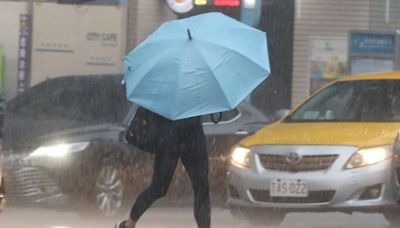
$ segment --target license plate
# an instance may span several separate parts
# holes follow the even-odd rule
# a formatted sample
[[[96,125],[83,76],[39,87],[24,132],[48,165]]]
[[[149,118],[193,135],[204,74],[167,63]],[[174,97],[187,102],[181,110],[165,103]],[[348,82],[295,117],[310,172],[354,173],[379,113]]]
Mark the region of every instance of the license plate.
[[[273,197],[307,197],[308,195],[308,183],[304,181],[300,180],[283,180],[279,179],[277,180],[273,180],[270,185],[270,196]]]

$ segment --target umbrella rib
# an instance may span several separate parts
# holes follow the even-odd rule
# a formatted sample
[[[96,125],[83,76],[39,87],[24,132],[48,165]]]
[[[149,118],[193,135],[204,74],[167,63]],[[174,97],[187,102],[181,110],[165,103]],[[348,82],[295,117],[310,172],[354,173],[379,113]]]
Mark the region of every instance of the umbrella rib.
[[[268,75],[270,70],[263,67],[257,63],[247,57],[241,53],[235,50],[225,46],[220,46],[210,42],[202,41],[203,42],[215,47],[220,48],[225,48],[239,55],[253,63],[265,72],[264,76]],[[229,101],[226,95],[224,93],[225,99],[230,106],[232,109],[232,107],[237,105],[230,102]],[[200,54],[201,58],[205,61],[209,68],[211,69],[210,65],[209,64],[205,59],[204,55]],[[217,77],[214,77],[216,81],[217,81],[220,88],[222,89],[221,85]],[[203,51],[199,50],[196,46],[196,51],[197,49],[200,53]],[[268,58],[267,61],[267,67],[269,66],[268,62]],[[210,72],[214,74],[215,76],[214,71],[212,71]],[[220,63],[218,66],[225,63]],[[234,69],[235,66],[231,67]],[[217,66],[216,68],[218,68]]]
[[[177,97],[179,85],[177,84],[175,84],[176,87],[174,91],[175,94],[173,104],[176,104],[177,103],[178,95]],[[186,111],[182,111],[178,113],[176,113],[177,118],[178,117],[180,116],[188,110],[184,110]],[[182,49],[177,53],[182,53],[182,50],[186,47],[182,46]],[[182,74],[176,74],[180,77],[182,77]],[[181,64],[180,66],[179,64],[178,67],[182,68]],[[181,81],[180,78],[176,81]],[[169,107],[172,109],[173,106]],[[171,111],[170,109],[170,113],[172,113]],[[178,70],[181,71],[181,70],[182,69]]]
[[[202,40],[200,41],[209,44],[207,45],[218,47],[222,47],[226,48],[235,53],[254,63],[256,65],[263,69],[268,70],[266,69],[258,63],[256,62],[244,55],[240,52],[239,52],[234,49],[233,49],[230,47],[223,45],[218,45],[212,42],[204,40]],[[266,59],[268,63],[268,58],[266,58]]]
[[[140,78],[136,84],[136,86],[140,85],[140,84],[148,73],[150,72],[153,67],[157,64],[158,64],[158,61],[154,61],[154,58],[158,57],[159,59],[163,59],[168,53],[172,49],[173,51],[175,47],[180,45],[176,45],[174,46],[170,46],[172,47],[162,50],[158,55],[154,55],[153,58],[149,58],[145,61],[141,62],[141,64],[148,63],[146,62],[152,61],[154,62],[148,69],[146,72],[141,75],[143,75],[142,78]],[[132,91],[134,90],[133,88]]]
[[[166,57],[170,55],[169,52],[174,51],[176,50],[177,46],[181,46],[182,45],[179,44],[175,45],[163,50],[161,53],[162,54],[155,55],[159,57],[159,60],[165,59]],[[139,86],[142,82],[142,81],[146,79],[146,75],[158,64],[159,64],[159,61],[154,61],[154,58],[151,58],[152,62],[153,60],[154,62],[144,74],[143,72],[143,77],[139,79],[136,85],[137,86]],[[146,107],[145,108],[152,110],[152,107],[154,107],[155,100],[152,100],[151,104],[150,104]],[[158,91],[154,93],[156,94],[160,94],[159,92],[161,88],[161,86],[157,86]],[[169,112],[169,113],[173,113],[170,109]],[[147,61],[146,62],[150,61],[150,59]],[[180,48],[184,48],[183,46]],[[157,99],[159,99],[158,97]]]
[[[214,73],[211,69],[211,67],[204,57],[201,53],[201,51],[197,48],[199,47],[195,46],[197,51],[199,54],[200,58],[202,58],[202,59],[208,67],[209,71],[214,77],[213,77],[217,83],[217,84],[221,90],[222,92],[223,90],[223,89],[219,81]],[[228,98],[227,97],[225,93],[223,93],[223,96],[227,104],[231,105]],[[230,106],[229,108],[231,108]]]
[[[162,58],[159,56],[161,56],[172,49],[173,49],[177,46],[181,45],[181,44],[177,42],[175,45],[172,45],[167,48],[166,48],[162,50],[161,49],[159,53],[156,54],[158,55],[154,55],[150,58],[145,59],[147,60],[141,62],[140,64],[142,65],[150,61],[155,61],[153,62],[158,63],[153,59],[157,57]],[[157,43],[155,40],[154,42],[148,43],[148,45],[152,44],[153,43]],[[135,53],[134,52],[134,56],[139,55],[141,54]],[[140,48],[144,48],[146,47],[142,47]]]

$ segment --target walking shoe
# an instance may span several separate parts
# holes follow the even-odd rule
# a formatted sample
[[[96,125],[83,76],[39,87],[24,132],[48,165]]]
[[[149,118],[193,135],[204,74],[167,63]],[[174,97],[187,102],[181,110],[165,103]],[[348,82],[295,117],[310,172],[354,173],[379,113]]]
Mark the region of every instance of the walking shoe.
[[[126,222],[127,221],[122,221],[120,222],[115,225],[115,228],[126,228],[125,224]]]

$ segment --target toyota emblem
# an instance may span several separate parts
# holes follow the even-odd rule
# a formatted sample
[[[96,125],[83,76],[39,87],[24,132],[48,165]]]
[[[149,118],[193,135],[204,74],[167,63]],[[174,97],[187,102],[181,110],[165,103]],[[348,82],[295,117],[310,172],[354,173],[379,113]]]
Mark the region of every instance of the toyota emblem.
[[[286,161],[287,162],[291,164],[297,164],[301,162],[302,158],[302,156],[295,152],[289,152],[286,157],[285,159]]]

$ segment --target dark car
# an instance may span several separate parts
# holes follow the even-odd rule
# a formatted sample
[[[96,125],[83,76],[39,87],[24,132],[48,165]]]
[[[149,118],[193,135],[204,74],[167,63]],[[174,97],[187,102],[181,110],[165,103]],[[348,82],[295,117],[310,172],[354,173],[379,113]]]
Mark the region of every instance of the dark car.
[[[132,203],[133,197],[147,185],[151,177],[152,156],[127,144],[124,137],[128,126],[135,113],[137,106],[127,100],[121,75],[98,75],[94,76],[66,76],[47,80],[32,87],[7,103],[4,132],[5,169],[7,180],[7,192],[10,203],[28,202],[50,204],[71,204],[99,211],[104,215],[113,215],[123,206],[123,202]],[[219,203],[225,201],[226,161],[228,160],[230,148],[245,136],[254,132],[269,123],[267,118],[247,103],[243,102],[236,109],[222,113],[221,119],[216,125],[212,121],[210,115],[203,116],[204,129],[208,142],[210,161],[210,174],[211,196],[214,202]],[[167,198],[179,198],[181,202],[191,197],[192,192],[190,184],[182,166],[179,166]],[[218,113],[214,119],[219,118]]]

